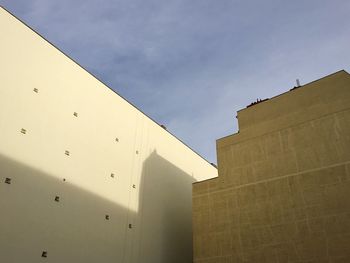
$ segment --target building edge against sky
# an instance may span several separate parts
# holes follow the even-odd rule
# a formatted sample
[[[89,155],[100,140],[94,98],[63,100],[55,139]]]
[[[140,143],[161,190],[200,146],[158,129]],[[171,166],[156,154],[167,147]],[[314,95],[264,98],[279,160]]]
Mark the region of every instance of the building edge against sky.
[[[217,140],[218,167],[219,177],[193,184],[193,193],[194,263],[234,262],[259,263],[290,262],[350,262],[350,100],[350,74],[343,70],[242,110],[238,111],[239,132]]]
[[[191,199],[193,182],[217,176],[217,170],[209,163],[159,125],[114,92],[40,36],[4,9],[0,7],[0,26],[2,37],[0,44],[0,134],[0,207],[2,214],[0,218],[0,262],[37,262],[42,259],[52,262],[175,262],[192,262],[192,208]]]

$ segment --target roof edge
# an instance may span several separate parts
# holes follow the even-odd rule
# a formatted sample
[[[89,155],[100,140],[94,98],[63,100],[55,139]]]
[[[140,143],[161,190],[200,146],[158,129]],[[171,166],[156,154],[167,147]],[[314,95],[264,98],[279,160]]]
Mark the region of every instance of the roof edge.
[[[324,79],[340,73],[343,72],[349,75],[350,75],[345,69],[342,69],[337,71],[322,77],[315,80],[309,82],[297,88],[302,88],[306,86],[314,83],[315,82],[320,81]],[[283,95],[293,91],[293,89],[289,90],[288,90],[272,97],[260,102],[259,104],[264,102],[269,101]],[[237,113],[247,109],[247,107],[240,109],[237,112]]]

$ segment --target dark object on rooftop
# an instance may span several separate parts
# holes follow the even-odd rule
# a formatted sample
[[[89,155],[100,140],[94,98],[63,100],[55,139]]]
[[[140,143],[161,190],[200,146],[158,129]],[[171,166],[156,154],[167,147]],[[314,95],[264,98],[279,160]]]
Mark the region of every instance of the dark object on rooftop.
[[[289,90],[291,91],[297,89],[303,86],[295,86],[291,89]]]
[[[11,184],[11,178],[5,178],[5,183],[7,184]]]
[[[299,79],[296,79],[296,86],[295,86],[291,89],[289,90],[291,91],[301,87],[301,85]]]
[[[265,101],[270,100],[267,98],[265,99],[258,99],[250,104],[250,105],[247,106],[247,108],[255,105]]]

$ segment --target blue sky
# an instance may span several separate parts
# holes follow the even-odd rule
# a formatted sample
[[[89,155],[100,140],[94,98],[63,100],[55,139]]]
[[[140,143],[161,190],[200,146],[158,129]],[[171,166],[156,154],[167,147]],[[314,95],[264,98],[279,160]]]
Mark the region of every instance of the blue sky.
[[[33,28],[117,92],[159,123],[165,125],[170,131],[211,162],[216,162],[215,139],[237,132],[236,112],[258,98],[268,98],[288,90],[294,86],[297,78],[304,84],[339,70],[344,69],[350,72],[350,0],[293,0],[238,1],[232,0],[106,0],[102,1],[76,0],[0,0],[2,5]]]

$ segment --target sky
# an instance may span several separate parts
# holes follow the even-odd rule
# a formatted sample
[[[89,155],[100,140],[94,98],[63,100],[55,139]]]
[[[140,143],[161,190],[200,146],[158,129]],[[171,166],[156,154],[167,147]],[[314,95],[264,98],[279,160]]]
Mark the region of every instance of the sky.
[[[302,85],[342,69],[350,72],[350,1],[346,0],[239,0],[105,0],[101,1],[83,0],[0,0],[0,4],[26,23],[110,87],[160,124],[166,125],[167,129],[210,162],[216,163],[216,139],[238,132],[236,112],[257,99],[269,98],[292,89],[298,78]]]

